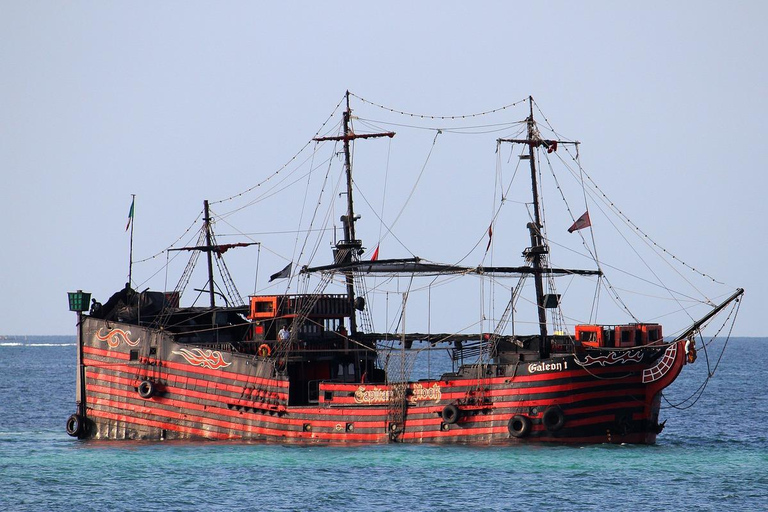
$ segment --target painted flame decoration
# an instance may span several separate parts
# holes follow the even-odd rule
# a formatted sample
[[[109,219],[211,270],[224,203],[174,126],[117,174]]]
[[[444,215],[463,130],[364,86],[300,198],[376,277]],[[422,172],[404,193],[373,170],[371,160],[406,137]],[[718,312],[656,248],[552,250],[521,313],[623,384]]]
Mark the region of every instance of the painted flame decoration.
[[[173,351],[173,354],[181,355],[190,364],[211,369],[217,369],[230,366],[233,363],[224,361],[222,354],[219,351],[205,350],[197,348],[191,350],[182,348],[178,351]]]
[[[576,359],[577,364],[584,366],[590,366],[596,364],[603,366],[607,365],[611,365],[619,363],[641,362],[643,358],[643,353],[639,350],[634,352],[626,352],[619,356],[618,357],[616,352],[611,352],[605,356],[594,357],[590,355],[587,355],[583,362]]]
[[[96,338],[102,341],[106,341],[109,347],[114,348],[118,347],[121,341],[132,347],[137,346],[140,342],[140,338],[134,341],[129,338],[131,331],[125,331],[121,329],[112,329],[105,335],[101,335],[101,329],[95,333]]]

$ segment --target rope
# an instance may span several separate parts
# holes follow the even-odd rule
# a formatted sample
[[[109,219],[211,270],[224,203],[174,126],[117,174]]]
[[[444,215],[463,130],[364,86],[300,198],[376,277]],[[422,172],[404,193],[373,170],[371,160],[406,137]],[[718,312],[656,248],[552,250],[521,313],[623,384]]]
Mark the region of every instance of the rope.
[[[429,161],[436,143],[438,136],[443,132],[439,130],[435,134],[435,135],[425,161],[417,178],[409,194],[399,212],[396,216],[388,230],[388,234],[391,230],[395,226],[402,215],[409,202],[413,196],[420,180],[423,175],[427,165]]]
[[[678,258],[658,243],[623,213],[608,197],[605,193],[594,181],[590,175],[583,170],[579,164],[579,169],[599,194],[597,197],[601,198],[605,204],[611,208],[625,222],[639,234],[641,239],[645,238],[652,245],[668,255],[680,264],[705,278],[709,279],[718,284],[726,284],[716,280],[716,279],[710,275],[697,269]],[[563,162],[570,171],[573,172],[564,160]],[[570,156],[570,152],[566,146],[565,150]],[[571,159],[575,159],[571,154]],[[589,190],[585,186],[585,190]],[[691,284],[694,289],[696,288]]]
[[[406,116],[427,119],[452,120],[478,117],[502,111],[527,101],[527,98],[518,101],[501,107],[490,110],[472,114],[457,115],[451,116],[440,116],[411,113],[378,104],[367,100],[355,94],[350,92],[350,96],[353,96],[363,102],[381,109]]]
[[[669,407],[678,410],[685,410],[694,406],[702,396],[709,382],[714,376],[717,369],[721,361],[731,337],[733,328],[741,305],[741,300],[738,300],[730,310],[728,315],[716,333],[710,339],[708,343],[705,343],[702,337],[701,342],[707,364],[707,375],[701,385],[689,396],[676,404],[672,404],[663,393],[662,397]],[[721,351],[714,368],[710,367],[709,355],[707,350],[707,346],[712,343],[719,334],[730,322],[730,327]],[[701,337],[701,330],[698,335]],[[733,315],[733,321],[730,320]]]
[[[294,156],[290,159],[281,167],[271,175],[261,182],[239,193],[223,199],[211,202],[210,204],[215,204],[229,201],[240,197],[265,184],[278,175],[294,161],[313,141],[313,139],[320,135],[321,132],[336,113],[339,108],[345,100],[343,96],[326,120],[322,124],[320,128],[315,133]]]
[[[355,117],[364,126],[375,131],[386,131],[382,126],[405,128],[424,131],[436,131],[440,130],[448,133],[452,133],[464,135],[482,135],[492,133],[504,132],[516,126],[525,125],[525,121],[519,121],[481,125],[474,125],[448,128],[444,125],[434,126],[420,126],[418,125]]]
[[[173,248],[191,229],[195,226],[202,215],[202,210],[195,219],[185,231],[171,244],[165,249],[149,257],[145,258],[141,260],[134,261],[134,264],[138,263],[142,263],[148,261],[157,257],[168,251],[168,249]]]

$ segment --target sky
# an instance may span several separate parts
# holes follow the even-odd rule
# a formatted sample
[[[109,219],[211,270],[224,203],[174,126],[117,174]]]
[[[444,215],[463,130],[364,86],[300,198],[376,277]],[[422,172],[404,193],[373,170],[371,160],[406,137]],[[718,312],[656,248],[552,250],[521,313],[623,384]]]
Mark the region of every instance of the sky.
[[[745,287],[746,294],[733,335],[766,336],[761,295],[766,287],[766,165],[761,158],[768,117],[768,41],[763,33],[768,4],[757,2],[432,2],[184,2],[0,1],[0,240],[0,335],[54,335],[75,333],[75,316],[67,310],[66,292],[83,288],[103,301],[126,282],[130,239],[124,230],[132,194],[136,194],[134,260],[150,258],[176,240],[195,219],[204,199],[217,200],[241,193],[281,167],[313,136],[348,89],[365,99],[409,112],[447,114],[482,112],[532,96],[560,132],[582,141],[582,161],[629,216],[661,244],[731,287]],[[265,255],[257,278],[251,268],[236,279],[246,291],[282,267],[286,260]],[[151,282],[161,257],[134,268],[137,283]],[[253,219],[262,232],[274,219],[263,216]],[[404,225],[418,239],[419,222]],[[415,159],[424,162],[424,147]],[[271,210],[278,219],[282,205]]]

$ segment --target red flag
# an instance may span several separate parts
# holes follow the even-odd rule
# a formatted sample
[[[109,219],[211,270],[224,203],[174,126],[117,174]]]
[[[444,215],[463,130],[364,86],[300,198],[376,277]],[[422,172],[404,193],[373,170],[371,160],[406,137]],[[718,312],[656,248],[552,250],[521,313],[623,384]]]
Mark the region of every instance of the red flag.
[[[375,249],[371,258],[371,261],[375,261],[378,260],[379,252],[379,245],[377,245],[376,249]]]
[[[591,222],[590,220],[589,213],[588,211],[578,218],[568,230],[569,233],[591,226]]]
[[[489,249],[491,244],[493,232],[492,231],[492,225],[493,224],[489,225],[488,232],[489,240],[486,248],[486,252],[488,252]]]

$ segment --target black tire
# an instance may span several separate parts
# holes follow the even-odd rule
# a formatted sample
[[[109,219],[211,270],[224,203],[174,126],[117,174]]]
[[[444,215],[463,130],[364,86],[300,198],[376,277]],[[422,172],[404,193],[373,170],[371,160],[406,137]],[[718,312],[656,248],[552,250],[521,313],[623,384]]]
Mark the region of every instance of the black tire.
[[[530,434],[532,426],[529,418],[525,416],[521,415],[514,415],[510,420],[508,424],[508,431],[513,437],[520,438],[526,437]]]
[[[67,420],[66,424],[66,428],[67,434],[73,437],[80,437],[84,434],[85,428],[85,424],[82,417],[77,414],[72,414]]]
[[[446,424],[454,424],[460,420],[461,416],[461,412],[459,408],[455,405],[451,404],[444,407],[441,413],[441,417]]]
[[[149,380],[144,380],[139,384],[138,388],[138,393],[142,398],[147,399],[151,398],[155,393],[155,386],[153,382]]]
[[[546,429],[550,432],[555,432],[561,430],[565,423],[565,417],[563,411],[557,406],[551,406],[545,410],[542,419],[542,421]]]

